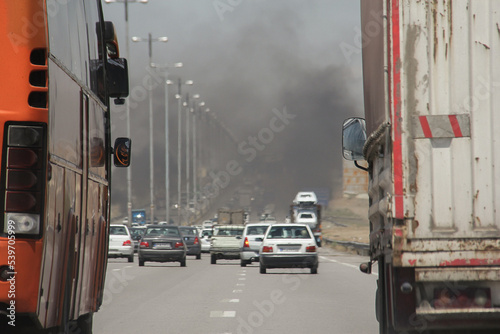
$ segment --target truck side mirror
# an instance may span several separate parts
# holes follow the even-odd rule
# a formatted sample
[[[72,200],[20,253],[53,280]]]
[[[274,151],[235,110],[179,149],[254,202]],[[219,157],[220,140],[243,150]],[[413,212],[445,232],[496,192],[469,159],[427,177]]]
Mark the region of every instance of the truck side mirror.
[[[364,119],[355,117],[356,118],[350,118],[345,120],[343,124],[343,131],[342,129],[343,138],[342,143],[343,157],[347,160],[353,161],[358,160],[364,160],[363,152],[363,148],[367,138],[366,129],[366,123]]]
[[[129,138],[125,138],[119,137],[121,138],[116,138],[114,148],[114,165],[117,167],[129,167],[130,163],[131,153],[131,141]]]

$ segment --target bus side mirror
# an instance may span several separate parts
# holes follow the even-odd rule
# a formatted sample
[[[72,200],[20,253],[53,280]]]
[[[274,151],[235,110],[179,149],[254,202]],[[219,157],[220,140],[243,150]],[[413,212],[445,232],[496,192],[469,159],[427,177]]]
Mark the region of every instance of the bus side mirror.
[[[108,94],[108,96],[121,100],[129,95],[129,84],[128,69],[127,60],[124,58],[113,58],[115,59],[108,58],[106,65],[106,79]]]
[[[130,163],[131,153],[131,139],[125,138],[119,137],[121,138],[116,138],[114,146],[114,153],[113,151],[114,159],[114,165],[117,167],[129,167]]]
[[[343,124],[342,135],[343,135],[342,144],[343,157],[347,160],[353,161],[360,160],[364,160],[363,149],[365,143],[367,138],[366,129],[366,124],[364,119],[355,117],[357,118],[350,118],[345,120]]]

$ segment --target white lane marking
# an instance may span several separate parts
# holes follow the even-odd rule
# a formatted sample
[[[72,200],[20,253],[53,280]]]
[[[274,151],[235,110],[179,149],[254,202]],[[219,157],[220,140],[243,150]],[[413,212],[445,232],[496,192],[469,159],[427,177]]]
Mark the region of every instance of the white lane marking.
[[[243,283],[237,283],[236,286],[245,286],[245,284]]]
[[[241,293],[244,291],[242,290],[233,290],[233,293]]]
[[[222,300],[220,301],[222,302],[233,303],[237,303],[241,300],[237,299],[224,299]]]
[[[342,262],[322,256],[319,257],[323,260],[325,260],[331,262],[340,264],[351,268],[358,269],[360,268],[358,266],[347,263]],[[378,273],[374,273],[372,272],[373,275],[378,276]]]
[[[120,268],[118,269],[112,269],[112,271],[120,271],[122,269]]]
[[[123,268],[133,268],[133,266],[126,266]]]
[[[210,317],[213,318],[228,318],[235,317],[236,313],[236,311],[211,311],[210,313]]]
[[[246,273],[241,273],[237,275],[243,276],[246,276]]]
[[[238,280],[239,280],[243,281],[247,279],[245,278],[239,278]]]

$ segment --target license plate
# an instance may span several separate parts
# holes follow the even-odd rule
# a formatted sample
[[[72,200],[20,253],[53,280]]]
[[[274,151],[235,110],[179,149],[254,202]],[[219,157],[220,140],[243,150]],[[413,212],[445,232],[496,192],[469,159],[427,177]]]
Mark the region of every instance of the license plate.
[[[171,244],[167,243],[156,243],[154,246],[154,248],[159,249],[171,249]]]
[[[282,247],[278,250],[280,250],[280,252],[295,252],[299,250],[301,248],[293,247]]]

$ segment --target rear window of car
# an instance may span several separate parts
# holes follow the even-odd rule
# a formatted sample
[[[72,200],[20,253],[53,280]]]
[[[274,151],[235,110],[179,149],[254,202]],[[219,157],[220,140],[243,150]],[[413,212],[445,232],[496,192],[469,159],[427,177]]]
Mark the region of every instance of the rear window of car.
[[[146,231],[145,236],[151,236],[149,237],[160,236],[174,237],[178,237],[180,236],[179,231],[177,228],[148,228]]]
[[[247,231],[246,234],[249,235],[264,235],[268,227],[269,226],[265,225],[263,226],[251,226],[247,227]]]
[[[305,226],[272,226],[267,236],[267,239],[310,239],[311,237],[308,230]]]
[[[111,226],[110,229],[110,234],[113,235],[128,235],[127,233],[127,229],[123,226]]]
[[[144,235],[145,229],[143,228],[132,228],[129,230],[132,236],[140,236]]]
[[[301,213],[300,218],[313,218],[313,215],[311,214],[302,214]]]
[[[241,236],[243,233],[243,229],[241,228],[237,229],[233,228],[220,228],[216,229],[215,235],[224,236]]]
[[[212,230],[204,230],[201,232],[201,236],[204,237],[206,236],[211,237],[212,235]]]
[[[191,235],[193,236],[197,235],[197,230],[193,228],[187,229],[185,228],[184,228],[180,229],[180,230],[183,235],[189,235],[187,236]]]

